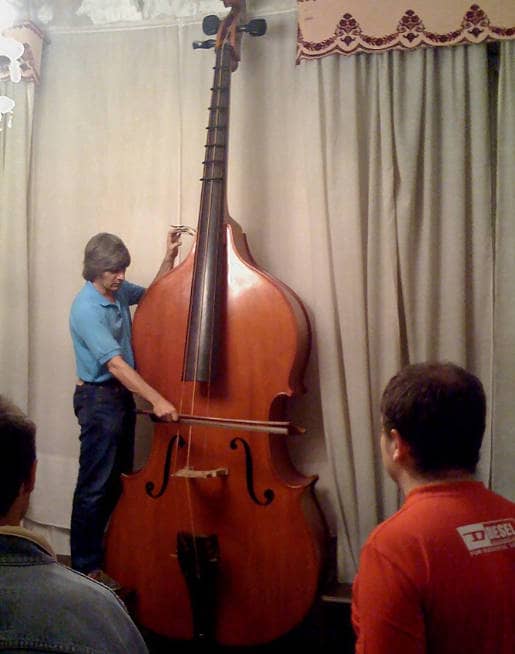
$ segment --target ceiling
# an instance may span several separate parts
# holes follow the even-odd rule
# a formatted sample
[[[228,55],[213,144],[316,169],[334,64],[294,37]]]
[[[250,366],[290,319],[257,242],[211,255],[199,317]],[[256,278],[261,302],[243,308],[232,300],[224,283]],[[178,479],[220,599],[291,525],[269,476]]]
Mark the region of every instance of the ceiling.
[[[228,10],[221,0],[0,0],[0,27],[2,14],[6,12],[15,12],[15,22],[28,19],[43,29],[76,28],[98,26],[117,25],[151,22],[167,22],[171,20],[192,21],[199,19],[210,13],[226,14]],[[268,15],[286,10],[290,10],[296,8],[296,0],[247,0],[247,13],[252,16],[257,16],[261,13]]]

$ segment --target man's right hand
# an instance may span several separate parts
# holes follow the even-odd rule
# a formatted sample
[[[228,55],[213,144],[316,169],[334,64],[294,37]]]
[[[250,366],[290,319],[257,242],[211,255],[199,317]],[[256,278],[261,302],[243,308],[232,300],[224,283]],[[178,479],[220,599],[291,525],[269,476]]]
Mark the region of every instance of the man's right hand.
[[[153,412],[156,417],[160,420],[166,422],[177,422],[179,418],[178,412],[175,406],[166,400],[166,399],[162,397],[153,404]]]

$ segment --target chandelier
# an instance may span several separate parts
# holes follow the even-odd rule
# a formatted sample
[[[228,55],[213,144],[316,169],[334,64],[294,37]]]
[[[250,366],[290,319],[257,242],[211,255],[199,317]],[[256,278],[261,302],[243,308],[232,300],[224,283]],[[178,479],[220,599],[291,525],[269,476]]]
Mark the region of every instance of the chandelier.
[[[6,37],[0,34],[0,57],[7,60],[8,79],[13,82],[20,82],[21,78],[21,60],[24,50],[24,45],[16,40],[11,38]],[[15,101],[11,98],[5,95],[0,95],[0,131],[3,130],[4,119],[6,119],[7,127],[12,127],[12,122],[13,112],[15,105]]]
[[[0,78],[9,80],[15,83],[20,82],[22,76],[21,69],[21,61],[24,51],[24,45],[18,41],[5,35],[4,32],[0,31]],[[11,98],[5,95],[0,95],[0,131],[3,130],[4,122],[6,122],[8,127],[12,126],[13,111],[15,106],[15,101]],[[9,6],[5,3],[0,3],[0,30],[2,30],[10,25],[12,18],[9,11]]]

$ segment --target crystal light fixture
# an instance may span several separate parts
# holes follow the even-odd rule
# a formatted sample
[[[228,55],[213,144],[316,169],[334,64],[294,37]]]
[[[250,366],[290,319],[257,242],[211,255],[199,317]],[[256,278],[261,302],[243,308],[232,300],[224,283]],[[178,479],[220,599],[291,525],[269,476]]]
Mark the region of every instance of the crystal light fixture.
[[[6,69],[8,73],[8,79],[15,83],[20,82],[21,78],[21,60],[24,50],[24,45],[16,40],[5,36],[2,31],[13,24],[15,16],[13,7],[5,0],[0,0],[0,61],[8,61]],[[0,131],[3,131],[4,122],[6,122],[8,127],[12,126],[13,111],[15,106],[15,101],[11,98],[5,95],[0,95]],[[3,72],[4,66],[1,67],[0,72]]]

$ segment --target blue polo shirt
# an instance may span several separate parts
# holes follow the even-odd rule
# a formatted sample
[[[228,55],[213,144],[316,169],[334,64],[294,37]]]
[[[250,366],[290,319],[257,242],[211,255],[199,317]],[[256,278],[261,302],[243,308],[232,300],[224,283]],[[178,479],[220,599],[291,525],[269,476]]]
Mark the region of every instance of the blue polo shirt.
[[[138,303],[145,291],[143,287],[124,281],[116,292],[114,303],[97,291],[93,283],[88,281],[74,299],[71,307],[69,325],[75,353],[77,376],[85,382],[101,382],[112,378],[105,364],[116,355],[121,355],[127,364],[134,368],[134,357],[131,342],[131,321],[130,306]]]

